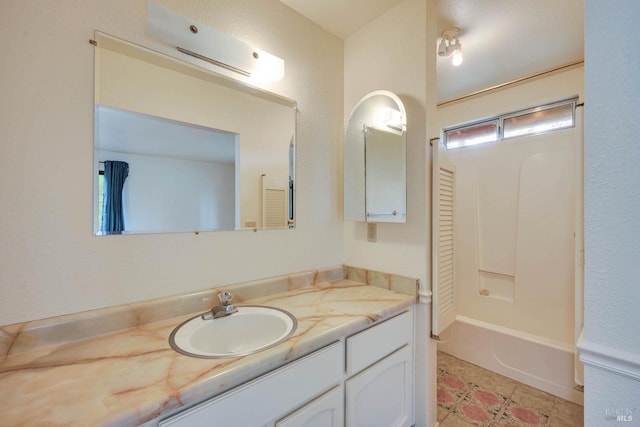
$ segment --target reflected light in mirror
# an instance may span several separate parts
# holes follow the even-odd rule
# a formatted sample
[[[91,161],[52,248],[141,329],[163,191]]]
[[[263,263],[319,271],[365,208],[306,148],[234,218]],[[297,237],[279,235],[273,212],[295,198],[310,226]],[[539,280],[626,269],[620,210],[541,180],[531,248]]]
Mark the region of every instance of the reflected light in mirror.
[[[403,125],[401,112],[397,110],[390,107],[383,107],[379,112],[379,118],[380,128],[384,129],[384,126],[391,128],[398,131],[403,131]]]

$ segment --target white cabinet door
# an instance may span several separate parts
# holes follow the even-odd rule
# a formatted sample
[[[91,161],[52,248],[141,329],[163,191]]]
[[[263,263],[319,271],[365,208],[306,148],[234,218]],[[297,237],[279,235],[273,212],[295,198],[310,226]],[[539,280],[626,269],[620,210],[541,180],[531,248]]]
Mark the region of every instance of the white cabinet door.
[[[344,424],[344,411],[343,390],[342,386],[339,386],[319,397],[293,413],[280,421],[276,423],[276,427],[342,427]]]
[[[344,351],[342,343],[335,343],[234,389],[160,422],[158,427],[208,427],[214,425],[243,426],[260,426],[293,410],[305,402],[340,383],[344,373]]]
[[[346,382],[346,427],[401,427],[410,426],[412,422],[412,349],[407,345]]]

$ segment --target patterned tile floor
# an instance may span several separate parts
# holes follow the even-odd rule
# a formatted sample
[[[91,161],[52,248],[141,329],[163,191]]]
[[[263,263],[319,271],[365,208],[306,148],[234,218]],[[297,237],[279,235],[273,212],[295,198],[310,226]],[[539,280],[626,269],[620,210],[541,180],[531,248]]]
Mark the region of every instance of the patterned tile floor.
[[[556,427],[583,427],[583,407],[459,359],[438,351],[437,397],[438,401],[437,416],[439,427],[466,427],[479,426],[512,427],[533,426]]]

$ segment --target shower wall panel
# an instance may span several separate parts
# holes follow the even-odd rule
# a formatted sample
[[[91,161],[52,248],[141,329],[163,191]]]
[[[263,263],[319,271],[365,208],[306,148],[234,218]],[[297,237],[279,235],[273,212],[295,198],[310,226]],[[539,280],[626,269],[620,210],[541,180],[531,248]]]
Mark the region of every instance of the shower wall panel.
[[[568,129],[547,134],[507,140],[489,145],[472,147],[449,151],[450,158],[456,165],[458,176],[456,186],[456,268],[458,303],[458,314],[568,344],[574,341],[573,323],[574,289],[573,268],[574,258],[575,150],[575,129]]]

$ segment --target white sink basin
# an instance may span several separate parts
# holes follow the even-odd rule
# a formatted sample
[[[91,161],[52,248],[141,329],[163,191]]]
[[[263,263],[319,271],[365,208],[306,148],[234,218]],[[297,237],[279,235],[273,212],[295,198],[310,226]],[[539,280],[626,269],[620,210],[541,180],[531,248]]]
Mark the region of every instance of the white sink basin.
[[[257,352],[274,346],[285,340],[294,333],[297,326],[296,320],[290,313],[276,308],[260,306],[238,306],[238,311],[233,314],[215,319],[205,320],[199,315],[183,323],[174,329],[169,340],[171,347],[177,352],[190,356],[202,358],[225,358],[241,356]]]

